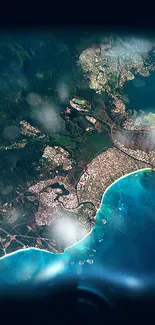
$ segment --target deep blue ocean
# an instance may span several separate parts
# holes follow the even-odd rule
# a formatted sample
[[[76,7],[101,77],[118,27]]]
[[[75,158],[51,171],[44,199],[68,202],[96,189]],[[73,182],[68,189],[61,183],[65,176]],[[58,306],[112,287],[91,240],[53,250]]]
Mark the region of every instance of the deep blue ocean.
[[[32,248],[32,249],[21,250],[6,256],[0,259],[0,285],[11,283],[17,284],[32,281],[38,282],[42,280],[47,279],[66,270],[81,274],[92,272],[99,274],[106,278],[115,277],[121,281],[125,274],[127,279],[132,279],[133,276],[139,278],[148,278],[152,277],[155,271],[155,172],[150,169],[143,169],[127,175],[119,179],[108,188],[103,195],[101,204],[96,216],[96,224],[92,230],[83,240],[68,248],[61,254],[56,254]]]

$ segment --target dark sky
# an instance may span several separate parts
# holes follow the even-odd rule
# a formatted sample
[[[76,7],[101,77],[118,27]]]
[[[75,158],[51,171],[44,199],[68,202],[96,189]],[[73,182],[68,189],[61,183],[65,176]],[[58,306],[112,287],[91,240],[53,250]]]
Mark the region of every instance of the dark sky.
[[[61,1],[50,1],[48,5],[45,1],[30,1],[20,1],[17,6],[16,1],[9,2],[9,6],[7,1],[3,1],[3,8],[0,13],[0,28],[14,28],[21,29],[22,27],[27,28],[39,28],[46,27],[67,28],[72,31],[75,28],[88,30],[90,31],[96,29],[105,29],[109,28],[113,30],[119,29],[124,30],[124,28],[128,30],[135,30],[141,31],[142,29],[147,30],[147,34],[151,29],[155,30],[154,12],[149,5],[145,6],[142,3],[136,6],[135,2],[133,6],[132,1],[125,1],[121,2],[117,1],[104,1],[96,3],[92,1],[86,1],[81,3],[80,1],[73,2]]]

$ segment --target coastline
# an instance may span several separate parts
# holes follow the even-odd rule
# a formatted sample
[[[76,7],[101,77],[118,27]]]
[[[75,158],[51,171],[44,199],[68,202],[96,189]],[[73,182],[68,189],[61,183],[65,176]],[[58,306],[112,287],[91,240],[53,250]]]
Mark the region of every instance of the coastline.
[[[16,254],[18,254],[30,251],[35,251],[44,252],[50,254],[52,255],[50,256],[60,256],[62,257],[71,252],[69,251],[73,249],[78,249],[78,246],[83,244],[84,240],[90,238],[88,238],[95,228],[95,227],[97,224],[96,222],[93,228],[92,228],[90,232],[86,234],[83,238],[72,245],[66,248],[65,249],[63,253],[55,253],[42,249],[31,247],[23,249],[20,249],[14,252],[12,252],[1,257],[0,260],[0,261],[5,259]],[[119,178],[115,181],[109,186],[107,188],[103,194],[102,197],[101,201],[100,206],[96,213],[95,219],[95,221],[100,210],[105,196],[108,190],[119,181],[131,175],[142,172],[143,171],[151,170],[151,168],[143,168],[138,170],[127,174]]]

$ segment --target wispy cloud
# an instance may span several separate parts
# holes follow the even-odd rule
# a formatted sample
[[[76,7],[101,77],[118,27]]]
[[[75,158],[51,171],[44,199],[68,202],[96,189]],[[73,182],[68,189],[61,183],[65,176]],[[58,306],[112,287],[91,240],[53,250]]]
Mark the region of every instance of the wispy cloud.
[[[64,122],[60,116],[59,115],[58,109],[53,105],[43,105],[40,110],[36,112],[35,117],[42,125],[43,126],[48,130],[46,131],[53,133],[57,133],[61,132],[64,126]]]

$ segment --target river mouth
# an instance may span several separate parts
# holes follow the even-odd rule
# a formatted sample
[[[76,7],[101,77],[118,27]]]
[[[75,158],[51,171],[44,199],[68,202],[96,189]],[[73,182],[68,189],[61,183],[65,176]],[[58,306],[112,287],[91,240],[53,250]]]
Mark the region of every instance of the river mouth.
[[[1,278],[0,283],[8,278],[9,282],[14,282],[21,283],[26,280],[33,277],[39,281],[44,278],[46,278],[46,274],[49,268],[56,270],[56,274],[65,267],[68,271],[72,271],[79,274],[95,274],[100,271],[100,275],[110,280],[114,279],[118,283],[123,283],[130,286],[144,286],[153,280],[152,275],[155,271],[155,239],[154,235],[155,225],[155,173],[150,169],[143,169],[124,176],[113,183],[104,193],[101,204],[96,216],[96,223],[91,232],[78,242],[69,248],[65,249],[64,253],[58,254],[51,253],[43,250],[31,249],[22,250],[0,259]],[[60,269],[55,269],[55,265],[60,266]],[[15,279],[14,267],[17,270]],[[20,272],[23,268],[24,273]]]

